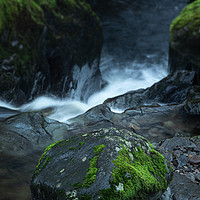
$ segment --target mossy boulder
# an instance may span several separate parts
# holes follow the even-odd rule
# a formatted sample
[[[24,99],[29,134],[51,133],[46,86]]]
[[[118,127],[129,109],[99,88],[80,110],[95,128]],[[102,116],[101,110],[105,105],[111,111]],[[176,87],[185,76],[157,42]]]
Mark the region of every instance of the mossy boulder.
[[[113,128],[101,129],[97,131],[75,136],[68,140],[57,142],[47,147],[36,168],[31,184],[32,200],[42,200],[46,199],[51,200],[58,199],[62,200],[71,199],[100,199],[109,200],[118,199],[122,200],[129,199],[158,199],[166,188],[171,177],[171,172],[163,156],[154,149],[148,140],[132,132],[125,130],[121,130]]]
[[[16,0],[0,0],[0,73],[1,75],[0,80],[4,85],[10,80],[14,86],[12,91],[5,88],[0,91],[1,96],[5,97],[9,100],[14,98],[14,94],[20,91],[24,93],[26,98],[44,92],[48,88],[50,92],[65,93],[69,92],[69,84],[72,80],[73,66],[78,65],[80,68],[86,64],[91,67],[94,60],[100,58],[102,43],[102,29],[99,19],[88,4],[83,0]],[[10,77],[10,79],[5,79],[2,77]],[[95,66],[98,67],[98,61]],[[64,78],[67,76],[67,80]]]
[[[178,69],[184,69],[200,71],[200,58],[199,60],[200,52],[200,34],[199,30],[200,24],[200,0],[196,0],[185,7],[182,11],[179,16],[172,21],[170,28],[170,39],[169,62],[169,66],[171,71],[174,71]]]
[[[188,92],[187,97],[187,98],[184,108],[185,111],[190,114],[196,115],[200,115],[200,86],[193,86],[193,88],[192,86]]]

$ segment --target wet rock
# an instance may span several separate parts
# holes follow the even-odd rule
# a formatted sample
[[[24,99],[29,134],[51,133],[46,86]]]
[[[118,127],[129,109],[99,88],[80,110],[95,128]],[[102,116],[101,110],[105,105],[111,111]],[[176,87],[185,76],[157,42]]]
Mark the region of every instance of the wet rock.
[[[170,184],[169,183],[169,187],[171,190],[171,197],[172,199],[181,200],[188,199],[193,200],[197,200],[200,196],[200,186],[192,182],[191,180],[184,176],[176,173],[175,172],[172,180]]]
[[[144,199],[149,196],[149,199],[157,199],[161,196],[162,192],[160,191],[161,187],[160,183],[164,184],[164,188],[167,189],[167,182],[163,183],[164,179],[159,177],[161,172],[169,182],[170,172],[166,167],[164,158],[153,149],[148,141],[142,137],[137,135],[130,131],[113,128],[105,129],[78,135],[67,140],[57,142],[47,147],[38,164],[31,183],[31,188],[33,200],[46,199],[69,199],[84,198],[97,199],[101,197],[104,198],[113,199],[120,196],[121,199],[127,198],[134,199]],[[147,161],[151,163],[150,167],[146,162]],[[165,169],[162,173],[161,167]],[[127,193],[131,190],[135,192]],[[137,188],[138,183],[141,187]],[[149,192],[153,195],[148,196]],[[148,171],[151,166],[151,172]],[[148,186],[145,184],[151,182]],[[157,174],[154,171],[156,168]],[[148,190],[144,189],[148,187]]]
[[[178,71],[176,72],[171,74],[157,83],[156,83],[152,86],[150,88],[137,90],[135,91],[131,91],[122,95],[112,98],[107,99],[104,103],[106,105],[112,108],[119,109],[123,109],[123,110],[141,106],[146,105],[150,105],[156,107],[160,105],[157,103],[182,103],[186,98],[187,93],[189,88],[194,84],[196,75],[195,76],[195,72],[182,71]],[[155,105],[153,104],[156,103]]]
[[[110,108],[105,105],[101,104],[100,105],[93,107],[83,114],[69,120],[67,121],[69,122],[71,127],[73,127],[74,130],[75,128],[75,132],[79,132],[92,131],[96,129],[99,129],[99,127],[109,127],[114,125],[113,120],[114,115],[115,115],[110,109]]]

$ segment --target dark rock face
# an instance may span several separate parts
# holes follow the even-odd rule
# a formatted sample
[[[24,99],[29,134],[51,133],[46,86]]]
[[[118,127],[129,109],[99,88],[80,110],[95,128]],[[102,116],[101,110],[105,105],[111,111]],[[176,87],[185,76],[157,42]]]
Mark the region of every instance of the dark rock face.
[[[145,89],[141,89],[136,91],[132,91],[122,95],[112,98],[108,99],[103,103],[110,107],[120,109],[126,109],[144,105],[162,103],[181,103],[186,100],[187,93],[189,88],[196,83],[196,74],[195,72],[183,71],[178,71],[169,75],[165,78],[160,81],[149,88]]]
[[[40,93],[49,92],[61,95],[62,93],[66,94],[72,89],[76,90],[78,84],[78,80],[73,80],[74,66],[76,65],[81,69],[85,66],[89,68],[88,73],[88,81],[95,81],[97,90],[100,89],[100,85],[101,77],[99,69],[99,61],[102,43],[102,32],[100,22],[98,18],[87,3],[78,0],[68,1],[61,1],[61,0],[45,2],[33,0],[21,3],[11,0],[7,1],[2,1],[0,5],[1,16],[0,35],[0,92],[1,96],[7,100],[11,100],[21,102],[25,101],[29,98]],[[6,22],[11,20],[11,24]]]
[[[200,7],[200,1],[198,0],[191,3],[183,9],[179,16],[173,20],[173,21],[170,28],[170,37],[169,60],[169,67],[171,72],[182,69],[187,70],[195,70],[198,74],[198,82],[200,83],[199,77],[200,71],[200,62],[199,57],[200,53],[199,49],[200,41],[199,31],[200,19],[199,11]]]
[[[113,128],[103,129],[85,134],[80,134],[67,140],[57,142],[47,147],[36,168],[31,185],[32,197],[34,200],[55,199],[93,199],[113,199],[117,198],[122,199],[158,199],[170,179],[170,171],[165,163],[164,157],[157,153],[148,141],[142,137],[137,135],[132,132],[125,130],[121,130]]]
[[[195,115],[199,115],[200,113],[200,86],[195,86],[193,87],[188,91],[186,103],[184,107],[185,111],[188,113]]]

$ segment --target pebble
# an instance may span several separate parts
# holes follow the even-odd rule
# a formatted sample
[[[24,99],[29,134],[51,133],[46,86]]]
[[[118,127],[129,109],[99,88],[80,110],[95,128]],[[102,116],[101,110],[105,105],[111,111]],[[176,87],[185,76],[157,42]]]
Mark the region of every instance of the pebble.
[[[200,164],[200,156],[198,155],[193,155],[189,158],[189,162],[193,164]]]

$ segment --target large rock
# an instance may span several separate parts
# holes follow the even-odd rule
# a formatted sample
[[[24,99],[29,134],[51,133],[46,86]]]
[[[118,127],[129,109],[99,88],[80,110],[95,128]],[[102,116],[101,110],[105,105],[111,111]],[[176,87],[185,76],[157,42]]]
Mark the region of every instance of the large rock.
[[[196,84],[196,76],[195,72],[183,71],[178,71],[174,73],[172,73],[165,78],[151,86],[150,88],[144,89],[140,89],[135,91],[131,91],[119,96],[114,97],[106,100],[104,104],[115,109],[127,109],[140,106],[153,104],[155,105],[159,103],[174,103],[178,104],[181,103],[186,100],[187,93],[189,88],[193,85]]]
[[[167,186],[169,182],[171,173],[162,155],[155,151],[151,144],[144,138],[126,130],[121,130],[113,128],[103,129],[85,134],[81,134],[64,141],[57,142],[47,147],[38,164],[31,183],[32,200],[42,200],[46,199],[50,200],[59,199],[134,199],[157,199],[161,196],[162,192]]]
[[[84,89],[91,83],[95,82],[96,90],[100,89],[100,85],[101,77],[99,69],[99,64],[102,42],[102,34],[101,25],[99,19],[86,2],[77,0],[68,0],[64,1],[60,0],[40,1],[33,0],[25,1],[4,0],[0,2],[0,86],[0,93],[2,97],[8,100],[16,101],[20,103],[37,94],[47,92],[56,93],[57,95],[66,94],[72,90],[80,89],[82,85],[82,94],[86,93],[86,98],[90,95],[88,89]],[[83,68],[86,68],[88,78],[85,82],[74,79],[73,74],[83,74]]]
[[[198,77],[200,77],[199,75],[200,71],[200,58],[199,60],[200,50],[199,48],[200,44],[200,36],[199,32],[200,20],[200,1],[196,0],[185,7],[177,18],[175,18],[171,24],[170,29],[170,40],[169,61],[169,65],[170,71],[175,71],[179,69],[194,70],[198,72]],[[200,79],[197,80],[200,82]]]

